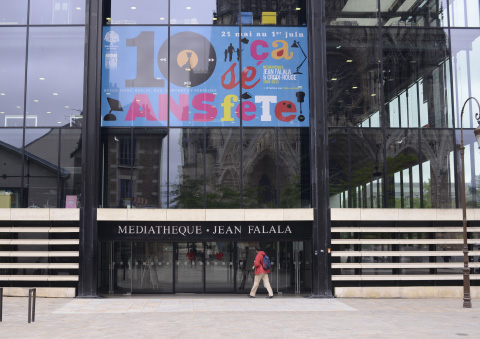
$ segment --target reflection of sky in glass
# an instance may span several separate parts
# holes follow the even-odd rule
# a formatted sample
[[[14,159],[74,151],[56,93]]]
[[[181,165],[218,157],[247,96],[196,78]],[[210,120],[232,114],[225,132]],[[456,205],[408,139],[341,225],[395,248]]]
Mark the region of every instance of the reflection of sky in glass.
[[[36,126],[63,126],[69,124],[72,116],[79,115],[83,108],[83,83],[84,61],[84,27],[64,27],[38,28],[30,28],[30,36],[27,85],[27,125],[31,127],[36,119]]]
[[[450,0],[449,13],[450,11],[450,25],[454,27],[477,27],[480,25],[479,18],[479,4],[478,0]]]
[[[23,25],[27,23],[27,12],[28,0],[0,0],[0,25],[17,25],[15,24]]]
[[[170,24],[213,24],[213,13],[217,12],[217,0],[204,0],[200,1],[196,0],[176,0],[171,2],[171,13]]]
[[[34,0],[30,2],[30,24],[48,25],[53,24],[63,25],[70,24],[85,24],[85,0]]]
[[[451,37],[453,64],[453,79],[455,92],[454,96],[456,117],[456,126],[460,128],[460,120],[461,110],[464,103],[471,95],[475,96],[480,100],[479,94],[480,92],[480,78],[477,76],[480,71],[480,66],[478,62],[480,59],[480,30],[455,29],[451,31]],[[463,127],[468,128],[476,127],[478,125],[472,125],[474,113],[479,111],[476,103],[473,101],[465,107],[463,118]],[[473,107],[474,111],[470,110],[470,106]]]
[[[26,28],[15,28],[5,27],[0,29],[0,127],[9,126],[23,126],[24,89],[25,75],[25,58]]]
[[[107,7],[105,10],[105,15],[107,18],[107,24],[168,24],[168,0],[111,0],[111,7],[109,12]]]

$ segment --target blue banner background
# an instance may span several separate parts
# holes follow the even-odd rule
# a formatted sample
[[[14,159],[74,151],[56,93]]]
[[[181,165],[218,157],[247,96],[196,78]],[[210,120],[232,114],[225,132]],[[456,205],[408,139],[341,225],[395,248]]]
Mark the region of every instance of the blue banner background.
[[[242,37],[239,39],[239,27],[203,26],[172,26],[170,45],[168,47],[168,28],[163,26],[121,27],[104,27],[102,62],[102,88],[101,109],[102,127],[132,126],[144,127],[165,126],[220,126],[229,127],[240,126],[239,113],[240,97],[243,93],[243,126],[270,127],[309,127],[308,90],[307,27],[242,27]],[[238,57],[240,44],[244,85],[253,87],[240,89],[240,61]],[[191,84],[181,79],[189,76],[189,72],[195,72],[201,79]],[[170,111],[168,115],[168,61],[172,78],[170,84]],[[142,81],[137,81],[141,72],[150,76],[148,86]],[[138,40],[141,33],[143,39],[143,46]],[[186,63],[193,67],[185,72]],[[167,54],[170,46],[170,59]],[[301,74],[294,74],[298,69]],[[209,45],[213,47],[214,55]]]

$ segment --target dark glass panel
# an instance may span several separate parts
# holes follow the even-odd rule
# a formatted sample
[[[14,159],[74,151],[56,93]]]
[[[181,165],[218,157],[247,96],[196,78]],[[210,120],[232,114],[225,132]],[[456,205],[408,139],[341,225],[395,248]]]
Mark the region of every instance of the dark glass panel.
[[[206,174],[205,178],[206,182],[206,208],[241,208],[240,189],[240,164],[241,156],[240,129],[220,128],[216,129],[210,128],[206,130]]]
[[[420,196],[421,184],[420,172],[419,145],[418,129],[391,129],[387,131],[386,149],[387,155],[387,193],[388,207],[393,208],[421,208]]]
[[[206,247],[205,268],[206,292],[234,292],[234,268],[233,264],[234,258],[233,243],[229,242],[206,242]]]
[[[150,293],[173,292],[173,243],[143,242],[133,242],[132,245],[132,293]],[[121,266],[119,261],[117,266]]]
[[[241,21],[242,25],[266,25],[289,26],[301,26],[306,25],[306,0],[286,0],[270,1],[248,0],[242,0],[241,8],[242,6]]]
[[[480,100],[478,94],[480,91],[480,84],[478,81],[478,74],[480,74],[480,63],[477,61],[480,60],[480,30],[468,29],[450,29],[451,39],[452,67],[453,67],[453,81],[455,104],[455,125],[457,128],[461,127],[460,119],[462,108],[469,97],[473,96]],[[478,110],[478,106],[472,99],[465,107],[463,117],[463,128],[474,128],[478,125],[474,117]]]
[[[480,4],[478,0],[449,0],[450,26],[455,27],[480,27]]]
[[[446,31],[442,29],[417,29],[413,30],[405,28],[389,28],[384,30],[383,37],[383,73],[386,115],[390,127],[452,127],[452,119],[450,90],[450,70],[448,54],[448,43]]]
[[[170,128],[169,134],[169,208],[204,208],[204,188],[205,148],[205,129],[191,129],[187,128],[179,129]]]
[[[455,155],[453,130],[439,130],[421,129],[421,136],[422,167],[423,181],[423,185],[424,207],[439,208],[455,208],[455,182],[454,159]]]
[[[270,128],[259,129],[253,128],[243,128],[243,160],[242,164],[243,184],[243,206],[246,208],[273,208],[277,207],[278,190],[277,159],[277,136],[276,129]]]
[[[374,26],[378,25],[378,0],[325,0],[325,5],[326,21],[327,25],[344,26]]]
[[[204,244],[199,242],[193,242],[189,243],[179,243],[176,245],[175,262],[176,266],[175,273],[175,292],[180,293],[199,293],[204,291]]]
[[[137,154],[135,163],[133,167],[133,199],[132,203],[135,208],[167,208],[167,152],[168,148],[167,137],[167,129],[144,129],[136,128],[134,131],[134,144],[136,148],[135,153]]]
[[[0,21],[0,25],[23,25],[27,24],[27,16],[28,0],[14,0],[16,1],[8,0],[0,0],[0,14],[1,12]]]
[[[327,28],[327,82],[328,116],[329,126],[380,127],[381,122],[379,101],[381,97],[380,57],[378,29],[374,28]]]
[[[349,208],[349,188],[350,184],[349,163],[348,133],[347,129],[333,129],[333,128],[329,130],[329,144],[328,148],[329,152],[329,183],[330,203],[330,207],[335,208]]]
[[[67,1],[63,0],[34,0],[30,2],[30,24],[41,25],[60,25],[85,24],[85,15],[86,11],[85,6],[85,0],[71,0]]]
[[[384,160],[383,149],[383,138],[382,131],[378,129],[364,129],[359,128],[355,129],[350,129],[351,149],[350,155],[351,157],[351,182],[352,208],[378,208],[383,207],[383,180],[384,176],[383,169]]]
[[[81,129],[61,129],[60,152],[60,163],[61,171],[67,173],[67,176],[61,180],[61,192],[60,207],[64,207],[73,208],[81,206],[82,190],[82,150]],[[77,205],[74,204],[76,198]]]
[[[23,126],[24,112],[24,95],[25,73],[26,37],[26,28],[18,28],[0,27],[0,127],[19,127]]]
[[[391,0],[380,0],[381,18],[383,26],[394,26],[415,27],[419,26],[434,27],[444,27],[448,26],[447,7],[447,0],[403,0],[399,1]]]
[[[282,179],[279,182],[279,203],[281,208],[292,208],[311,207],[310,194],[310,168],[309,145],[309,128],[278,128],[278,177]]]
[[[26,172],[24,183],[25,192],[26,196],[24,198],[27,203],[27,208],[54,208],[58,207],[57,203],[58,189],[58,182],[57,177],[49,176],[38,177],[28,176],[28,172]],[[32,171],[42,174],[41,172],[48,174],[48,170],[40,171],[36,170],[37,165],[27,159],[26,160],[26,171]]]
[[[465,168],[465,191],[467,207],[470,208],[474,208],[480,205],[480,152],[472,129],[465,129],[463,132],[463,140],[465,148],[464,154]],[[456,153],[458,161],[457,173],[459,182],[459,204],[462,205],[461,190],[461,181],[463,172],[462,171],[460,151]],[[456,129],[455,132],[456,144],[461,145],[461,130]],[[477,112],[477,108],[473,105],[473,109]]]
[[[21,184],[22,162],[22,149],[23,131],[20,129],[2,129],[0,136],[0,208],[17,208],[21,207]]]
[[[106,25],[111,24],[113,25],[118,24],[122,25],[129,24],[168,24],[168,0],[106,0],[104,3],[104,21]]]
[[[171,24],[188,25],[195,25],[199,24],[212,25],[237,25],[238,23],[239,0],[204,0],[200,2],[199,1],[185,0],[176,0],[171,2],[170,22]]]
[[[85,31],[84,27],[30,27],[27,85],[27,126],[70,126],[77,117],[83,110],[84,47],[84,41]]]
[[[45,129],[27,128],[25,131],[25,156],[32,159],[32,161],[42,168],[49,171],[44,174],[37,174],[37,172],[30,172],[31,175],[38,175],[45,176],[43,175],[51,176],[49,175],[57,176],[59,169],[58,165],[59,163],[59,129]],[[42,166],[43,163],[46,166]]]
[[[103,207],[108,208],[125,208],[131,206],[132,184],[131,182],[132,168],[136,156],[132,148],[131,129],[102,129],[102,142],[104,159],[103,176],[103,191],[104,203]]]

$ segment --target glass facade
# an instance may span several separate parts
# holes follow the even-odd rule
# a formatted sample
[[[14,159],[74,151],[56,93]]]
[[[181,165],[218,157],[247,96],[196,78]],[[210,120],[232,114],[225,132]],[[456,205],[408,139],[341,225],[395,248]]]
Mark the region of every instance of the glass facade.
[[[274,268],[280,291],[314,290],[312,275],[320,274],[311,257],[321,241],[327,252],[353,252],[333,260],[332,275],[363,275],[460,274],[458,256],[440,255],[438,251],[459,251],[461,236],[447,224],[438,223],[439,230],[431,231],[423,224],[353,222],[336,224],[340,230],[330,233],[328,208],[385,209],[458,209],[461,205],[461,162],[458,151],[464,127],[467,208],[480,207],[480,154],[473,134],[478,106],[470,97],[479,97],[480,19],[479,0],[311,0],[206,0],[102,0],[87,9],[85,0],[0,0],[0,208],[83,208],[79,224],[94,231],[90,241],[98,240],[96,226],[109,220],[96,219],[95,209],[305,209],[312,209],[312,236],[266,243],[279,265]],[[229,238],[220,242],[216,237],[185,240],[147,241],[139,236],[135,241],[102,239],[98,249],[99,275],[88,277],[108,293],[243,292],[249,276],[246,257],[258,239]],[[320,13],[325,14],[325,26],[306,27]],[[148,211],[122,211],[148,220]],[[469,233],[473,239],[479,238],[476,231]],[[480,249],[475,241],[469,249]],[[21,271],[11,268],[12,276]],[[397,253],[416,252],[410,256]]]
[[[470,96],[477,96],[475,53],[478,37],[474,28],[478,25],[478,1],[365,1],[350,1],[345,4],[326,0],[327,35],[327,69],[328,113],[330,149],[330,207],[351,208],[454,208],[460,206],[458,182],[460,165],[458,150],[461,123],[465,129],[467,202],[469,206],[477,206],[477,176],[478,171],[476,145],[472,129],[477,125],[473,115],[477,108],[473,100],[467,105],[461,122],[460,115],[463,104]],[[467,3],[472,12],[465,10]]]
[[[20,208],[77,207],[81,206],[81,170],[82,166],[81,151],[81,132],[83,113],[83,94],[85,27],[85,4],[84,0],[68,1],[40,1],[0,1],[0,88],[0,192],[2,208]],[[77,201],[74,207],[66,202]]]
[[[225,1],[202,2],[201,6],[188,1],[152,2],[152,6],[160,10],[154,15],[140,15],[147,7],[134,1],[105,1],[102,73],[102,98],[103,200],[100,205],[105,208],[174,208],[178,209],[311,207],[309,148],[309,102],[307,61],[308,51],[305,6],[293,1],[282,1],[260,6],[253,2]]]

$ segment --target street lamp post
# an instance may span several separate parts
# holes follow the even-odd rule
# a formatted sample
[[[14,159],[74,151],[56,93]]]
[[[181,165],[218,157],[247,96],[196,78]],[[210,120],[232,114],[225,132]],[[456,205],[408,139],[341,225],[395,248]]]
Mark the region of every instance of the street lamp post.
[[[463,220],[463,252],[464,256],[463,279],[463,289],[464,293],[463,302],[463,308],[472,308],[470,290],[470,275],[468,251],[468,245],[466,211],[466,198],[465,175],[464,152],[465,148],[463,138],[463,117],[464,109],[466,105],[470,100],[474,100],[480,108],[480,104],[476,98],[470,96],[465,102],[462,108],[461,113],[460,121],[461,127],[461,140],[460,151],[462,167],[462,198]],[[474,131],[475,136],[480,149],[480,118],[479,113],[475,113],[475,117],[479,125]]]

